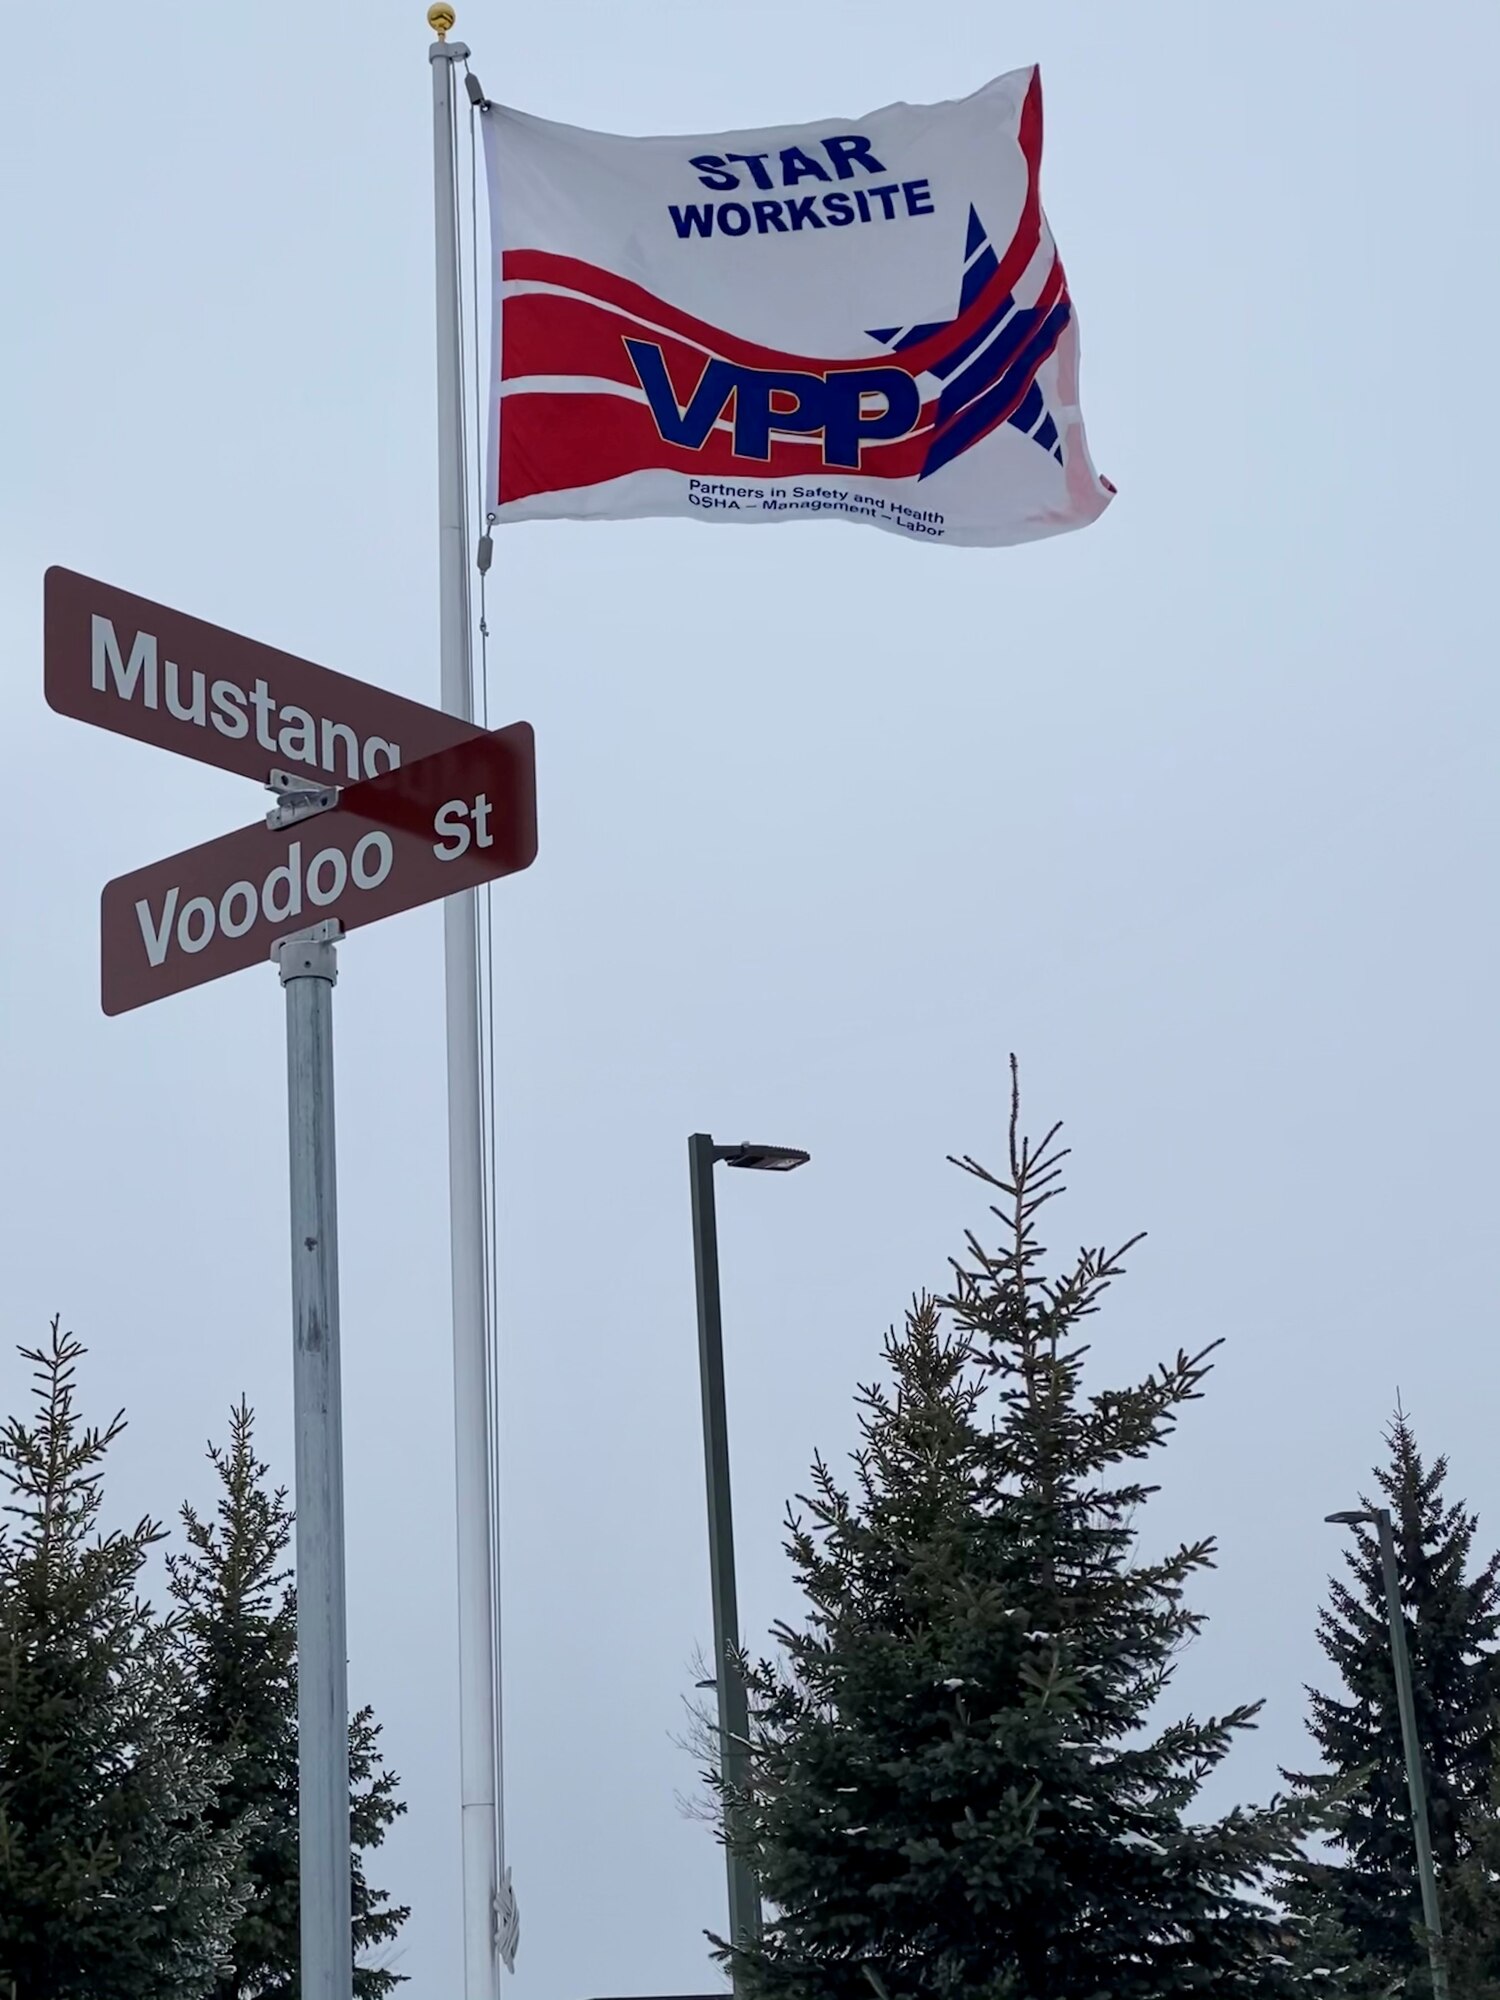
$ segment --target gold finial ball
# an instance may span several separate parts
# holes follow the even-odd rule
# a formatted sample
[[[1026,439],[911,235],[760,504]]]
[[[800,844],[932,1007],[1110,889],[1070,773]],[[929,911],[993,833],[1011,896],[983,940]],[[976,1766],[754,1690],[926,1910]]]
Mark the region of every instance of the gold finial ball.
[[[445,40],[450,29],[454,26],[456,19],[455,9],[451,5],[435,4],[429,7],[427,14],[428,23],[435,33],[439,41]]]

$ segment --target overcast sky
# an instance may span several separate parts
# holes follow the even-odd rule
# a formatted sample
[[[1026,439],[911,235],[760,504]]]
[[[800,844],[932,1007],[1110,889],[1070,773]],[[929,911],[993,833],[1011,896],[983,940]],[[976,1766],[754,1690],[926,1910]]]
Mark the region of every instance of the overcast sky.
[[[952,4],[922,36],[898,1],[470,5],[458,23],[489,94],[559,120],[623,131],[713,131],[963,95],[1000,71],[1040,60],[1048,99],[1043,191],[1079,311],[1090,444],[1120,498],[1093,529],[1021,550],[948,551],[823,521],[742,534],[688,522],[508,529],[495,556],[493,714],[537,727],[542,856],[495,895],[502,952],[505,1617],[509,1845],[524,1915],[519,2000],[709,1990],[701,1929],[723,1921],[720,1853],[676,1803],[694,1768],[674,1742],[709,1619],[684,1140],[691,1129],[808,1145],[815,1163],[791,1179],[737,1175],[720,1189],[734,1474],[746,1632],[795,1613],[777,1523],[815,1448],[839,1454],[885,1327],[984,1215],[947,1152],[1001,1155],[1007,1051],[1020,1053],[1031,1122],[1065,1118],[1076,1152],[1059,1247],[1151,1231],[1095,1332],[1099,1383],[1222,1333],[1223,1362],[1169,1454],[1145,1539],[1217,1533],[1223,1560],[1198,1593],[1213,1621],[1180,1670],[1182,1706],[1268,1705],[1211,1800],[1261,1797],[1303,1752],[1301,1682],[1320,1669],[1311,1630],[1336,1543],[1322,1516],[1357,1495],[1400,1386],[1420,1435],[1500,1535],[1495,1396],[1496,994],[1495,21],[1482,6],[1355,4]],[[438,696],[428,36],[419,0],[191,9],[82,1],[1,18],[0,655],[3,659],[5,1331],[33,1343],[55,1309],[88,1345],[87,1407],[131,1416],[108,1479],[111,1520],[208,1496],[203,1446],[243,1390],[280,1477],[291,1471],[282,1000],[270,967],[111,1021],[97,1007],[97,895],[105,879],[256,817],[264,800],[242,781],[52,716],[41,698],[41,574],[58,561],[425,701]],[[410,1811],[371,1873],[414,1908],[402,1950],[414,2000],[459,1992],[452,1465],[439,914],[434,908],[362,932],[343,948],[337,1000],[352,1698],[375,1703]],[[0,1410],[21,1405],[25,1371],[0,1353]]]

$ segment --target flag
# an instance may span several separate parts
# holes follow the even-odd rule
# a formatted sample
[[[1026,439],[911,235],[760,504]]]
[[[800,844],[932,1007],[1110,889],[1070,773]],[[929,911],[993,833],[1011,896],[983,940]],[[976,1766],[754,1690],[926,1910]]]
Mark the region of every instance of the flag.
[[[1036,68],[1001,76],[961,102],[889,106],[859,119],[696,137],[635,138],[585,131],[493,105],[484,114],[497,336],[489,415],[488,510],[496,519],[688,517],[725,523],[828,519],[867,523],[917,541],[999,546],[1082,527],[1102,513],[1114,490],[1092,467],[1078,401],[1078,326],[1061,261],[1041,206],[1042,95]]]

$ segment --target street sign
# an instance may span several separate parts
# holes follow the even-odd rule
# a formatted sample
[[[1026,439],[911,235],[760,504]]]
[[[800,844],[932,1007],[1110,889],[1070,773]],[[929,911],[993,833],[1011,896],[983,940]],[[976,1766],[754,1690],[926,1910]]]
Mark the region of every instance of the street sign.
[[[268,959],[275,940],[331,918],[349,930],[530,866],[537,852],[534,736],[530,725],[520,721],[344,789],[335,807],[274,829],[261,822],[110,881],[102,894],[102,1007],[113,1016]]]
[[[469,722],[55,565],[46,572],[44,591],[44,687],[49,706],[63,714],[265,783],[274,768],[306,774],[308,785],[351,785],[463,742],[477,733]]]

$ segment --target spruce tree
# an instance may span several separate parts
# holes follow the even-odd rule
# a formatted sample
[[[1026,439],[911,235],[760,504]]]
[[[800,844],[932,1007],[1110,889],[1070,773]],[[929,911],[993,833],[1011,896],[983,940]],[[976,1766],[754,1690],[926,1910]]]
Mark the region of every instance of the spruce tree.
[[[1306,1815],[1280,1803],[1195,1821],[1195,1795],[1257,1711],[1248,1703],[1217,1717],[1157,1719],[1178,1650],[1202,1625],[1184,1592],[1215,1552],[1209,1538],[1148,1558],[1135,1540],[1139,1514],[1152,1491],[1139,1468],[1169,1437],[1182,1406],[1200,1394],[1211,1350],[1180,1353],[1144,1381],[1118,1391],[1085,1389],[1083,1331],[1129,1251],[1087,1250],[1056,1276],[1044,1273],[1038,1217],[1061,1190],[1057,1127],[1037,1146],[1022,1137],[1013,1083],[1008,1174],[995,1178],[970,1158],[957,1163],[996,1193],[1000,1241],[990,1249],[971,1236],[947,1299],[919,1298],[884,1346],[889,1383],[861,1391],[861,1441],[847,1488],[820,1459],[789,1526],[788,1551],[807,1606],[802,1622],[776,1625],[777,1657],[748,1667],[754,1715],[748,1786],[731,1794],[715,1772],[725,1834],[755,1867],[769,1908],[762,1942],[720,1950],[750,1993],[847,2000],[1162,2000],[1178,1995],[1269,1996],[1295,1990],[1279,1927],[1262,1894],[1269,1873],[1294,1852]]]
[[[188,1551],[168,1557],[183,1662],[197,1694],[200,1726],[227,1766],[216,1809],[221,1824],[245,1823],[248,1900],[234,1933],[232,1961],[214,1992],[214,2000],[298,2000],[299,1952],[296,1605],[286,1558],[294,1524],[285,1490],[268,1485],[269,1468],[255,1454],[253,1414],[243,1399],[231,1412],[228,1446],[209,1447],[220,1490],[213,1518],[182,1508]],[[383,1764],[374,1717],[367,1707],[355,1714],[350,1727],[351,1823],[354,1989],[360,2000],[377,2000],[401,1982],[399,1974],[363,1961],[371,1950],[394,1940],[409,1912],[367,1881],[363,1856],[380,1845],[391,1822],[406,1809],[395,1796],[397,1779]]]
[[[1345,1795],[1332,1827],[1332,1853],[1297,1870],[1287,1893],[1293,1909],[1320,1913],[1348,1933],[1360,1955],[1390,1969],[1399,1991],[1420,1995],[1428,1990],[1427,1958],[1381,1563],[1374,1528],[1359,1528],[1345,1555],[1349,1581],[1332,1580],[1328,1605],[1319,1614],[1319,1641],[1344,1687],[1340,1696],[1309,1688],[1309,1728],[1323,1760],[1319,1771],[1286,1774],[1295,1793],[1312,1800],[1338,1789]],[[1375,1471],[1381,1502],[1391,1510],[1435,1863],[1444,1878],[1472,1847],[1468,1826],[1481,1820],[1487,1808],[1500,1734],[1500,1684],[1494,1648],[1500,1624],[1500,1556],[1472,1569],[1477,1518],[1462,1502],[1445,1499],[1446,1457],[1424,1466],[1407,1414],[1399,1409],[1386,1435],[1390,1461]]]
[[[1362,1955],[1352,1935],[1324,1909],[1315,1903],[1286,1913],[1282,1931],[1281,1951],[1288,1961],[1294,1991],[1305,2000],[1395,2000],[1402,1983],[1389,1967]]]
[[[214,1991],[237,1912],[235,1823],[213,1813],[218,1767],[198,1737],[168,1630],[137,1594],[142,1569],[162,1530],[148,1518],[129,1530],[100,1531],[103,1461],[123,1428],[123,1415],[104,1428],[84,1425],[75,1406],[75,1366],[86,1350],[54,1320],[48,1345],[21,1353],[33,1366],[36,1406],[30,1422],[13,1416],[0,1429],[0,1481],[8,1492],[0,1525],[0,1992],[10,2000],[198,2000]]]
[[[1500,2000],[1500,1776],[1499,1772],[1484,1807],[1467,1818],[1463,1825],[1464,1853],[1446,1872],[1442,1887],[1445,1952],[1451,1990],[1458,2000]]]

